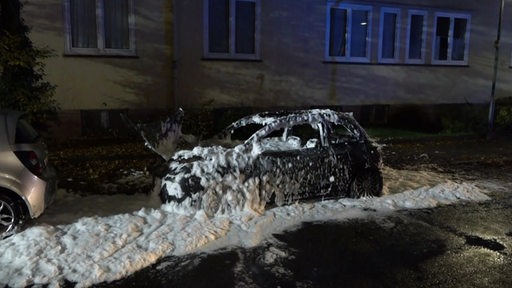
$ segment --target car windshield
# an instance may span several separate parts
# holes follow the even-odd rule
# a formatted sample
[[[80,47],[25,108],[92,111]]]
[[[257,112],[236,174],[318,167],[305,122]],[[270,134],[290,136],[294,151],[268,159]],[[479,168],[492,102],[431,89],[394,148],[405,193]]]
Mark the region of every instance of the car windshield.
[[[235,123],[226,128],[220,133],[214,136],[209,140],[206,141],[206,144],[211,145],[218,145],[222,146],[226,148],[231,148],[235,146],[243,143],[257,131],[261,129],[264,125],[257,123],[251,123],[243,125],[234,125]]]
[[[35,143],[39,139],[39,135],[35,129],[24,119],[20,118],[17,123],[16,129],[15,140],[16,145],[17,144],[28,143]]]

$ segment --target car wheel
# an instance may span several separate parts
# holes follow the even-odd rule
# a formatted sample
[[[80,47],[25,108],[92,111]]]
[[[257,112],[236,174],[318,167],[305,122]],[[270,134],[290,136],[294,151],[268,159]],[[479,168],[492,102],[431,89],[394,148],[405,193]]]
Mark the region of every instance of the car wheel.
[[[369,168],[371,169],[365,169],[356,174],[351,184],[349,193],[349,197],[354,198],[358,198],[372,196],[380,196],[382,193],[383,183],[382,176],[379,170]]]
[[[21,217],[22,215],[20,207],[11,199],[8,197],[0,194],[0,239],[2,239],[12,235],[18,230],[21,223]]]

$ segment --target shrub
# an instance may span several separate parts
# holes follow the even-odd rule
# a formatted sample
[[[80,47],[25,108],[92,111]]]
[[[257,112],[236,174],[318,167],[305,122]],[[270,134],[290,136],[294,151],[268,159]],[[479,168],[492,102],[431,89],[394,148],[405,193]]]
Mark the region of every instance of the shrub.
[[[18,18],[19,22],[16,29],[11,29],[13,33],[11,33],[6,29],[0,31],[0,108],[5,108],[23,111],[27,112],[30,121],[36,126],[40,128],[45,128],[48,121],[57,121],[59,108],[57,101],[53,98],[56,86],[46,81],[45,65],[43,61],[53,55],[53,51],[47,48],[43,48],[35,47],[27,35],[29,30],[22,20]]]
[[[498,112],[496,118],[496,123],[499,127],[508,128],[512,128],[512,105],[506,105],[508,106],[504,106],[497,108]]]

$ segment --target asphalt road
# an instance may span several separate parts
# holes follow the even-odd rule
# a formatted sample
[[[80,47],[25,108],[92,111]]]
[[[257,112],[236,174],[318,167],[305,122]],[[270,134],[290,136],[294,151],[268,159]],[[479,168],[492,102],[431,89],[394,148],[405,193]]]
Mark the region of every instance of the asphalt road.
[[[261,246],[250,249],[232,248],[208,254],[196,254],[179,257],[168,257],[124,279],[111,283],[104,283],[96,287],[512,287],[512,197],[512,184],[506,184],[506,190],[498,189],[490,194],[492,200],[479,203],[471,202],[420,210],[405,210],[386,215],[371,213],[367,219],[351,220],[343,222],[305,223],[299,229],[278,235]],[[490,169],[485,167],[476,172],[466,168],[453,173],[454,177],[495,178],[507,183],[512,175],[508,165]]]
[[[101,283],[96,287],[512,287],[512,188],[512,134],[507,137],[491,141],[473,138],[428,139],[424,141],[378,141],[385,144],[383,154],[386,165],[396,169],[431,170],[446,173],[460,179],[498,179],[507,184],[507,191],[492,191],[490,201],[475,203],[463,203],[422,210],[406,210],[387,215],[381,215],[371,212],[367,219],[322,223],[306,223],[298,229],[277,236],[260,246],[250,249],[232,247],[212,254],[195,254],[179,257],[168,257],[124,279],[111,283]],[[118,176],[79,166],[76,171],[65,167],[74,167],[70,153],[90,156],[101,163],[85,161],[94,167],[109,167],[104,171],[118,171],[117,166],[127,167],[140,166],[148,162],[145,158],[136,163],[126,163],[125,156],[142,153],[130,145],[103,145],[98,151],[119,157],[105,160],[101,153],[89,150],[83,151],[74,147],[60,151],[53,156],[63,170],[71,173],[63,179],[78,179],[86,171],[96,171],[99,175],[89,175],[93,184],[105,178],[109,181]],[[98,190],[85,188],[78,191]],[[63,285],[73,287],[72,282]],[[70,183],[74,190],[77,185]]]

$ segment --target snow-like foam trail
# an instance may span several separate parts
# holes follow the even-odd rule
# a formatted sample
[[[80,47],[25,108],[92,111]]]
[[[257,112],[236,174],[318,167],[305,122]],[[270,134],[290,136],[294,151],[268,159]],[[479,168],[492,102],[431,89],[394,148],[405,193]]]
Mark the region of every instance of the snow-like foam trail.
[[[168,204],[160,206],[153,201],[156,196],[102,196],[105,201],[100,205],[92,205],[96,196],[80,197],[60,194],[53,208],[26,230],[0,242],[0,284],[19,287],[36,284],[47,284],[51,287],[58,287],[65,279],[78,283],[79,288],[97,283],[119,279],[156,262],[159,258],[170,255],[179,255],[231,246],[252,247],[260,244],[273,234],[298,227],[302,222],[317,221],[337,221],[359,217],[365,217],[370,213],[434,207],[459,201],[484,201],[489,199],[485,190],[487,184],[476,182],[454,182],[439,174],[431,172],[402,171],[385,168],[386,195],[376,198],[332,200],[297,204],[270,209],[261,213],[250,211],[240,211],[208,218],[203,211],[191,213]],[[107,216],[109,210],[118,211],[120,206],[133,207],[139,205],[137,209]],[[72,208],[82,207],[74,216]],[[492,189],[499,187],[499,183],[493,183]],[[97,216],[88,217],[95,210]]]

